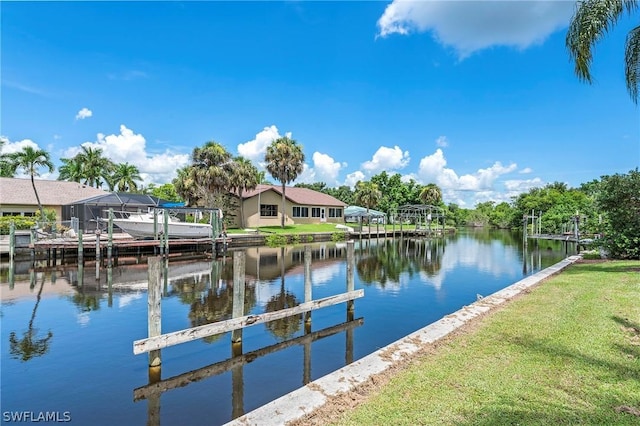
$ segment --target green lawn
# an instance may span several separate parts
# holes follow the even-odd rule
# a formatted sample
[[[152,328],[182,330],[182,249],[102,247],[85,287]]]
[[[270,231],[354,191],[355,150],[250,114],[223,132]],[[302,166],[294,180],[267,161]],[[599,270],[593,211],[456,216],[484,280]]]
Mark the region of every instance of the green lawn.
[[[279,226],[265,226],[259,227],[260,232],[280,234],[296,234],[303,233],[326,232],[344,232],[343,230],[336,228],[336,223],[323,223],[319,224],[303,224],[289,225],[282,228]],[[394,230],[399,231],[400,227],[397,223],[394,228],[392,224],[382,225],[371,224],[370,228],[372,232],[376,230],[376,225],[380,231],[386,230],[390,231]],[[227,230],[229,234],[247,233],[248,231],[244,229],[231,228]],[[345,224],[357,231],[359,229],[357,223],[347,223]],[[415,229],[415,225],[405,225],[403,225],[403,230],[410,230]],[[367,228],[365,224],[365,233]],[[255,228],[246,228],[251,229],[255,230]],[[434,230],[436,229],[434,225]]]
[[[320,224],[303,224],[289,225],[284,228],[277,226],[265,226],[259,227],[260,232],[267,234],[298,234],[303,233],[330,232],[342,232],[342,230],[338,229],[334,223],[324,223]],[[246,233],[247,231],[243,229],[229,229],[228,234],[239,233]],[[254,230],[256,228],[250,228]]]
[[[347,425],[640,425],[640,270],[640,261],[617,261],[613,262],[576,264],[494,313],[485,317],[471,330],[446,341],[430,355],[419,358],[354,410],[344,414],[336,424]]]

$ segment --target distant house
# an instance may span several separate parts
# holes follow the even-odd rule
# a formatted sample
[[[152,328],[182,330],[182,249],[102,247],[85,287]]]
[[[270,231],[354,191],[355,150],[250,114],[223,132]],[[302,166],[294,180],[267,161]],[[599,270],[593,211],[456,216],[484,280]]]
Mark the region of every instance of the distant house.
[[[41,202],[44,208],[55,210],[57,218],[61,218],[62,206],[84,199],[100,195],[109,194],[106,191],[75,182],[52,180],[35,180],[35,185]],[[14,178],[0,178],[0,216],[34,216],[38,210],[38,203],[30,179]]]
[[[285,208],[282,212],[282,187],[277,185],[270,185],[260,184],[253,190],[244,192],[243,197],[244,225],[248,227],[269,226],[280,226],[283,213],[285,217],[285,224],[321,223],[325,222],[334,223],[343,223],[346,204],[332,196],[306,188],[286,187],[285,192]],[[236,226],[240,226],[239,217],[236,221]]]

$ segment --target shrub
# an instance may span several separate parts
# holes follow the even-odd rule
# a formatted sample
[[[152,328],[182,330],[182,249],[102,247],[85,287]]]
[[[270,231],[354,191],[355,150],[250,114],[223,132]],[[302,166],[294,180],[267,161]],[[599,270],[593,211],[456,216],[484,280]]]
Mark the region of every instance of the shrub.
[[[331,240],[334,242],[346,241],[348,234],[345,232],[335,232],[333,234],[332,232]]]
[[[276,247],[283,246],[287,244],[287,237],[286,235],[278,234],[270,234],[265,237],[265,242],[267,246],[272,247]]]
[[[32,228],[35,224],[35,217],[15,216],[4,216],[0,218],[0,234],[4,235],[8,235],[9,231],[10,223],[14,222],[16,230],[27,230]]]

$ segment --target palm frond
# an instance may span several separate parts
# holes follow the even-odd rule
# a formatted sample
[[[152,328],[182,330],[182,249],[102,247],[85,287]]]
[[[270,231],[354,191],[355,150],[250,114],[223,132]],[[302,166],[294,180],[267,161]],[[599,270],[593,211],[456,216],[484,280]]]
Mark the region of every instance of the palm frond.
[[[571,58],[575,64],[575,72],[579,79],[592,83],[590,68],[593,59],[592,50],[593,46],[610,30],[625,11],[631,12],[638,7],[638,0],[584,0],[576,3],[576,10],[570,24],[566,38],[566,44]]]
[[[640,80],[638,79],[640,71],[640,26],[637,26],[630,31],[627,36],[625,48],[625,75],[627,88],[631,96],[634,103],[638,103],[639,88]]]

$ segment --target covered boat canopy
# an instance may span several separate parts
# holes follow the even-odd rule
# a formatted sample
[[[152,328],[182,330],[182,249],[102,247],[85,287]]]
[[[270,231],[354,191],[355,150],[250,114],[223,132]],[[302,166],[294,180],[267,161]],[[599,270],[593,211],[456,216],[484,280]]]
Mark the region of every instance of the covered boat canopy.
[[[355,222],[360,221],[362,218],[377,219],[371,222],[386,223],[386,213],[379,211],[371,209],[367,210],[365,207],[355,206],[349,206],[344,209],[344,213],[345,221],[350,222]]]

